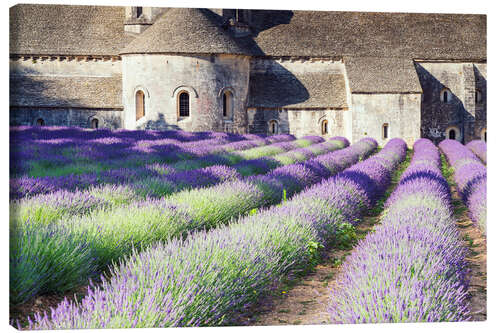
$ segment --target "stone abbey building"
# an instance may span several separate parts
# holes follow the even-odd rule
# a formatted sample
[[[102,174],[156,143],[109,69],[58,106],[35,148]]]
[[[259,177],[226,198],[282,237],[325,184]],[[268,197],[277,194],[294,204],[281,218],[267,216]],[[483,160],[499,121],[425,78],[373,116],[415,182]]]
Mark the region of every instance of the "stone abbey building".
[[[49,5],[18,5],[10,8],[10,125],[52,125],[138,129],[163,129],[170,128],[198,131],[208,130],[259,133],[289,133],[299,136],[310,134],[329,136],[342,135],[353,141],[369,135],[382,143],[392,137],[400,137],[411,143],[419,137],[427,137],[437,142],[445,138],[454,138],[463,142],[486,137],[486,15],[382,13],[270,10],[247,10]]]

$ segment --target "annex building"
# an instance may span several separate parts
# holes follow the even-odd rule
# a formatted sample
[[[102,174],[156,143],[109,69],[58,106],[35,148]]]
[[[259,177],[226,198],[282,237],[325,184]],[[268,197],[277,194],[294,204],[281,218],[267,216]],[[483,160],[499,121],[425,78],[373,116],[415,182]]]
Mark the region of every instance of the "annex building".
[[[344,136],[353,142],[369,135],[382,143],[393,137],[401,137],[409,143],[422,136],[437,141],[452,138],[465,142],[486,137],[486,15],[481,15],[249,10],[48,5],[16,5],[10,9],[10,125],[51,125],[137,129],[181,129],[189,131],[211,130],[244,133],[289,133],[299,136],[307,135]]]

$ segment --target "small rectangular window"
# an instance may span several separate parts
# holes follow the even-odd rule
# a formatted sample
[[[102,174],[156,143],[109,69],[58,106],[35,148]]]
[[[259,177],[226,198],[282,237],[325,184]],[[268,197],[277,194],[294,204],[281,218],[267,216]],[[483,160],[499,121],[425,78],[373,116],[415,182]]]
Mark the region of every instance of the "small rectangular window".
[[[383,127],[383,139],[387,139],[388,137],[388,124],[384,124]]]

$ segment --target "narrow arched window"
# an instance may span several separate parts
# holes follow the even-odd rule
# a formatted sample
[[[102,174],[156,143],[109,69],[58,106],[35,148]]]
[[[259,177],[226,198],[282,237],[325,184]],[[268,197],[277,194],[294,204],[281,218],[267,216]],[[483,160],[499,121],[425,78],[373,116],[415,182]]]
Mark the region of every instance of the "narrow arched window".
[[[98,119],[95,118],[91,120],[91,128],[96,129],[98,129],[99,125],[99,123]]]
[[[142,90],[138,90],[136,93],[135,98],[136,96],[136,120],[138,120],[145,116],[145,96],[143,91]]]
[[[136,7],[136,18],[142,17],[141,16],[143,12],[143,7]]]
[[[322,135],[324,135],[328,134],[328,119],[327,121],[326,119],[321,122],[321,131]]]
[[[44,126],[45,124],[45,122],[43,118],[38,118],[36,121],[37,126]]]
[[[455,140],[460,141],[461,139],[461,131],[456,126],[452,126],[448,128],[447,128],[445,132],[446,135],[445,135],[447,139]]]
[[[389,127],[388,123],[384,123],[386,124],[383,124],[382,129],[382,137],[383,139],[387,139],[389,136]]]
[[[275,120],[270,120],[269,123],[269,129],[268,129],[270,134],[278,134],[278,122]]]
[[[233,102],[232,93],[229,91],[225,91],[223,95],[222,94],[223,110],[223,118],[227,120],[232,119],[233,113]]]
[[[191,116],[190,115],[190,106],[189,95],[188,93],[184,91],[179,94],[178,101],[178,112],[179,118],[183,118]]]
[[[482,101],[482,94],[480,90],[476,90],[475,93],[475,102],[476,104],[480,104]]]
[[[441,100],[443,103],[447,103],[451,102],[451,98],[452,98],[451,92],[448,88],[444,88],[441,92]]]
[[[449,132],[449,139],[454,140],[456,139],[456,131],[453,129],[452,128]]]

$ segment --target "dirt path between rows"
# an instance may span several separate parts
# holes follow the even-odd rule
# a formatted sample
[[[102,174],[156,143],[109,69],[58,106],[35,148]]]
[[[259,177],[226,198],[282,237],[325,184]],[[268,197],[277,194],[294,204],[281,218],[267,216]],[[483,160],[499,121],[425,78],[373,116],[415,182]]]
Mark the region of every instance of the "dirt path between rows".
[[[480,230],[473,223],[468,215],[467,207],[463,203],[455,186],[451,185],[452,195],[452,201],[454,209],[454,216],[465,246],[468,246],[470,252],[466,258],[469,264],[470,271],[470,284],[469,288],[471,312],[471,321],[485,321],[487,318],[487,245],[486,238]]]
[[[331,248],[323,253],[323,260],[313,271],[297,281],[286,289],[279,291],[278,295],[271,296],[262,302],[252,315],[244,318],[242,325],[294,325],[327,324],[331,323],[326,309],[328,304],[331,291],[335,286],[335,281],[342,269],[341,263],[353,250],[341,250],[337,248]],[[486,321],[486,296],[487,290],[486,281],[486,238],[478,228],[474,226],[468,215],[468,210],[461,200],[452,179],[448,178],[451,184],[452,200],[454,211],[454,217],[464,243],[470,250],[467,260],[470,265],[470,303],[471,321]],[[380,215],[373,214],[364,218],[356,229],[358,238],[362,238],[373,229],[380,220]],[[387,194],[391,193],[398,181],[395,177]],[[398,171],[402,173],[402,166]]]
[[[337,248],[333,248],[323,252],[323,257],[320,264],[316,266],[312,272],[299,280],[287,290],[279,291],[280,295],[265,301],[260,306],[258,310],[244,320],[244,325],[295,325],[330,324],[329,313],[326,311],[330,295],[330,290],[335,286],[335,280],[342,268],[340,264],[350,253],[353,249],[343,250]],[[358,237],[362,237],[372,230],[373,226],[379,222],[380,216],[366,216],[356,228],[356,233]]]
[[[28,329],[28,316],[33,320],[35,313],[43,314],[45,311],[49,316],[52,308],[56,308],[66,297],[70,300],[81,299],[87,294],[88,286],[84,285],[63,294],[40,295],[23,304],[10,307],[9,321],[13,323],[14,327],[17,328],[19,323],[23,329]]]
[[[327,309],[331,291],[335,286],[337,278],[342,269],[342,264],[355,247],[355,243],[348,249],[341,249],[337,247],[332,247],[323,251],[321,262],[310,273],[278,291],[277,295],[271,295],[260,304],[250,315],[243,318],[239,325],[300,325],[327,324],[331,323]],[[409,150],[406,159],[398,168],[384,197],[377,204],[376,208],[371,209],[356,227],[355,231],[358,240],[364,238],[380,221],[383,204],[398,184],[401,175],[408,165],[413,153]]]

